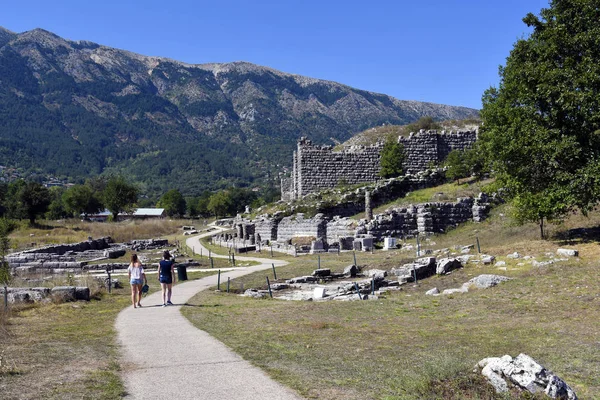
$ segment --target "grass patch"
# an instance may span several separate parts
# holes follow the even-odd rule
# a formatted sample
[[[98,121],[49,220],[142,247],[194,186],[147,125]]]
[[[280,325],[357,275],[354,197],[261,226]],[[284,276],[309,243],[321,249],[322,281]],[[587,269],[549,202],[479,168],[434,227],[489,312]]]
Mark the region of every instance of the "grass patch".
[[[222,341],[243,357],[308,398],[359,399],[528,399],[536,397],[523,393],[499,395],[478,375],[472,372],[474,365],[483,358],[493,356],[528,354],[569,383],[581,398],[596,398],[600,393],[600,349],[596,333],[600,330],[600,280],[589,278],[597,275],[598,243],[588,233],[600,224],[600,215],[594,214],[588,219],[574,214],[561,225],[551,227],[552,241],[536,240],[539,233],[535,224],[516,227],[510,222],[508,205],[494,209],[492,218],[481,224],[466,224],[446,235],[435,236],[426,242],[427,248],[450,247],[455,244],[474,244],[475,235],[479,236],[484,252],[502,257],[515,251],[542,260],[561,246],[576,245],[582,257],[542,267],[536,267],[524,260],[507,260],[507,270],[472,264],[447,276],[429,278],[373,301],[349,302],[287,302],[267,299],[257,300],[223,293],[203,292],[192,299],[191,304],[210,304],[216,307],[189,307],[182,312],[194,324]],[[438,297],[425,296],[424,292],[432,287],[453,288],[482,273],[496,273],[515,278],[494,288],[457,295]],[[364,267],[385,269],[403,264],[415,256],[399,250],[387,252],[357,253],[358,263]],[[276,269],[279,281],[306,274],[317,268],[317,256],[294,258],[288,266]],[[321,255],[321,267],[339,271],[354,261],[351,253]],[[233,280],[231,287],[266,288],[265,276],[273,277],[270,270]]]
[[[131,220],[114,223],[88,222],[73,219],[62,221],[42,221],[42,225],[31,227],[22,223],[18,229],[10,235],[11,245],[15,251],[52,244],[67,243],[72,243],[86,240],[90,237],[97,238],[109,236],[116,242],[129,242],[136,239],[146,239],[163,237],[174,234],[182,225],[190,225],[190,220],[172,220],[168,219],[156,220]]]
[[[41,283],[37,281],[34,286],[53,286],[67,284],[74,284],[91,287],[92,300],[88,302],[54,303],[23,305],[12,305],[6,313],[1,295],[0,304],[0,398],[5,399],[121,399],[125,394],[120,375],[119,352],[114,326],[115,318],[121,310],[131,304],[130,288],[125,277],[116,276],[126,287],[114,290],[109,295],[92,275],[86,275],[76,278],[69,275],[56,275],[52,280]],[[165,224],[169,230],[156,229],[157,225],[152,221],[141,221],[132,225],[125,223],[111,224],[81,223],[87,227],[93,226],[114,231],[92,232],[81,231],[59,224],[55,231],[48,229],[48,238],[61,242],[84,240],[89,236],[99,237],[119,231],[121,240],[132,240],[125,237],[140,238],[135,236],[125,236],[124,231],[132,227],[137,227],[134,232],[145,232],[145,238],[162,236],[183,237],[178,229],[182,222],[163,221],[159,224]],[[214,259],[215,271],[203,272],[188,271],[188,279],[192,280],[216,274],[216,269],[227,267],[227,260]],[[154,275],[149,275],[150,293],[161,289]],[[61,233],[66,230],[79,233],[80,237],[69,240]],[[10,286],[30,286],[27,280],[16,278]],[[201,261],[202,267],[210,267],[205,256]],[[40,274],[29,278],[44,278],[47,274]],[[152,264],[146,267],[151,271],[157,268]],[[25,232],[16,233],[25,237]]]
[[[124,388],[119,376],[118,363],[118,349],[114,327],[114,321],[119,311],[130,303],[130,292],[128,288],[114,289],[112,295],[104,294],[88,302],[18,306],[12,306],[12,316],[4,326],[8,333],[0,338],[0,343],[5,361],[20,373],[0,376],[3,398],[10,399],[33,398],[81,398],[116,399],[124,395]]]

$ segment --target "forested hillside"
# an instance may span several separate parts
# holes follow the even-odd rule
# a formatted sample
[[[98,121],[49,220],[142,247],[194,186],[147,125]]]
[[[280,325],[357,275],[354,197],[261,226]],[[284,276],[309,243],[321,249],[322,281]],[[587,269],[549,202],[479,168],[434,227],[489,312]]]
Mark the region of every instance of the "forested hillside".
[[[275,181],[282,166],[291,164],[291,154],[299,137],[306,136],[318,144],[346,140],[356,133],[373,126],[408,123],[427,115],[439,120],[477,116],[477,110],[395,99],[386,95],[357,90],[337,83],[293,75],[246,63],[192,65],[157,57],[148,57],[83,41],[69,41],[41,29],[17,34],[0,28],[0,157],[2,165],[21,168],[25,176],[50,174],[79,182],[87,177],[112,171],[126,174],[132,181],[140,183],[142,194],[176,187],[187,195],[198,195],[205,189],[223,188],[231,185],[256,186]]]

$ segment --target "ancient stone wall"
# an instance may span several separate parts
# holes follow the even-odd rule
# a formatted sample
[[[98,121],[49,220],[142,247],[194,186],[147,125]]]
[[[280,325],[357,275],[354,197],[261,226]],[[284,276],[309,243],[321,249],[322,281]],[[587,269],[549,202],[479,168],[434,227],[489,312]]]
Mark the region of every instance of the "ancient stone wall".
[[[290,177],[282,177],[281,180],[281,200],[286,201],[290,201],[294,199],[293,195],[294,191],[293,186],[293,179]]]
[[[323,214],[318,214],[312,218],[304,218],[304,214],[299,213],[292,216],[283,218],[279,223],[277,229],[277,242],[284,242],[296,237],[304,237],[323,238],[327,237],[327,221]]]
[[[454,203],[433,202],[394,208],[375,215],[371,221],[364,219],[358,221],[340,216],[329,217],[323,214],[318,214],[312,218],[306,218],[300,213],[286,218],[262,216],[252,221],[241,219],[236,220],[236,226],[245,226],[248,231],[253,229],[263,243],[270,242],[287,243],[294,237],[308,237],[325,241],[330,245],[349,237],[362,237],[366,236],[381,240],[386,237],[405,238],[411,238],[419,234],[428,235],[445,232],[449,229],[468,221],[478,222],[486,218],[490,208],[490,200],[485,194],[481,194],[476,198],[460,198]],[[240,232],[237,237],[242,237]]]
[[[298,199],[309,193],[316,192],[323,189],[336,187],[341,184],[346,184],[350,185],[373,182],[379,179],[381,145],[367,146],[353,146],[335,153],[332,146],[314,146],[310,140],[303,138],[298,142],[298,149],[295,155],[295,194],[291,196]]]
[[[418,204],[418,205],[393,209],[377,215],[372,221],[360,221],[357,230],[357,234],[368,234],[377,238],[390,237],[413,237],[418,234],[426,235],[445,232],[450,228],[455,228],[458,224],[470,221],[478,222],[485,219],[490,208],[489,199],[483,194],[476,198],[459,198],[455,203],[443,203],[439,202]]]
[[[404,165],[405,170],[412,173],[422,171],[440,163],[444,160],[452,150],[464,150],[471,147],[477,139],[477,131],[471,131],[449,132],[442,131],[440,134],[435,131],[422,131],[416,134],[411,133],[409,137],[399,137],[397,142],[403,145],[406,158]]]
[[[282,200],[287,201],[301,198],[311,193],[330,188],[334,188],[342,183],[351,185],[363,183],[372,183],[380,180],[380,152],[384,145],[378,144],[371,146],[356,146],[348,147],[341,151],[333,151],[333,146],[321,146],[313,145],[311,141],[302,137],[298,143],[297,151],[293,155],[292,177],[281,178]],[[468,131],[452,132],[422,131],[418,133],[411,133],[409,137],[399,137],[397,141],[403,145],[406,157],[404,165],[405,171],[412,173],[423,171],[442,162],[452,150],[464,150],[471,147],[477,139],[477,131]]]

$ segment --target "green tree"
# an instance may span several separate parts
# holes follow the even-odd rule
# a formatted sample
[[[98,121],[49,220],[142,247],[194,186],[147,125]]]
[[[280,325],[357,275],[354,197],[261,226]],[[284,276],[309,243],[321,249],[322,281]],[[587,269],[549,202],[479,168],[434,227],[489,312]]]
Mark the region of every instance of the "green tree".
[[[600,196],[600,77],[600,9],[596,1],[573,0],[552,0],[549,8],[541,10],[540,17],[529,13],[523,20],[533,30],[529,37],[516,41],[504,67],[500,67],[500,87],[488,89],[483,96],[482,125],[481,137],[493,170],[508,196],[514,198],[514,205],[522,220],[539,222],[541,237],[544,238],[544,220],[560,218],[575,207],[585,213],[594,206]]]
[[[47,211],[50,204],[50,193],[48,189],[42,185],[36,182],[26,182],[19,190],[17,194],[17,198],[29,220],[31,225],[35,225],[35,221],[37,217],[43,214]]]
[[[125,211],[132,211],[135,203],[137,201],[138,191],[136,187],[126,181],[124,177],[120,176],[114,176],[109,178],[102,194],[103,201],[106,208],[112,213],[113,221],[117,221],[119,214]]]
[[[475,176],[478,180],[482,178],[484,174],[489,173],[488,165],[487,164],[486,155],[481,145],[481,142],[477,141],[473,146],[473,147],[464,151],[464,159],[465,165],[469,172],[469,174]]]
[[[403,166],[405,155],[403,145],[393,140],[387,140],[381,152],[380,161],[381,168],[380,172],[380,176],[384,178],[389,178],[398,176],[403,173]]]
[[[11,272],[8,263],[5,258],[8,253],[10,246],[10,241],[9,236],[10,232],[15,229],[15,225],[8,220],[3,217],[0,221],[0,284],[2,284],[4,288],[4,301],[5,309],[8,305],[7,296],[7,287],[10,282],[12,278]]]
[[[52,220],[56,220],[68,217],[69,213],[65,209],[62,197],[65,191],[64,187],[52,187],[49,189],[50,197],[50,203],[46,215],[46,219]]]
[[[161,198],[157,206],[164,208],[167,215],[171,217],[174,216],[183,216],[186,211],[186,202],[184,198],[180,192],[176,189],[172,189],[165,193]]]
[[[22,189],[26,184],[25,180],[20,179],[12,182],[8,185],[7,189],[3,203],[5,210],[5,214],[7,218],[16,219],[22,219],[26,217],[24,205],[19,199],[19,194]]]
[[[214,217],[218,219],[219,216],[225,216],[226,212],[231,208],[233,203],[229,194],[227,191],[219,191],[211,196],[207,206],[208,211],[216,216]]]
[[[208,209],[208,205],[212,194],[210,191],[204,191],[200,197],[198,198],[197,205],[197,210],[199,215],[209,216],[210,212]]]
[[[100,200],[99,200],[91,186],[87,185],[75,185],[65,191],[62,197],[63,204],[66,211],[73,216],[77,217],[82,214],[86,215],[96,213],[102,210],[103,206]]]
[[[452,150],[448,155],[444,163],[447,168],[446,173],[446,177],[451,180],[455,180],[460,185],[460,179],[468,176],[470,172],[466,163],[466,156],[464,151],[458,150]]]
[[[424,116],[417,121],[407,125],[404,130],[404,131],[408,133],[413,132],[418,132],[422,129],[425,130],[429,130],[440,129],[441,125],[434,120],[432,116]]]

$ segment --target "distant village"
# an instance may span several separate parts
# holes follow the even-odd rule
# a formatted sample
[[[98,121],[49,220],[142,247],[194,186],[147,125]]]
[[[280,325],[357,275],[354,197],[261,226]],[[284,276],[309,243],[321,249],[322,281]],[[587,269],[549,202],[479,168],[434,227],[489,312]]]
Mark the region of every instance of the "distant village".
[[[8,183],[20,179],[26,179],[30,177],[30,174],[24,175],[18,168],[14,168],[0,165],[0,182],[4,182]],[[68,188],[75,185],[74,184],[57,178],[51,175],[47,174],[44,178],[41,183],[47,188],[54,187],[64,187]]]

